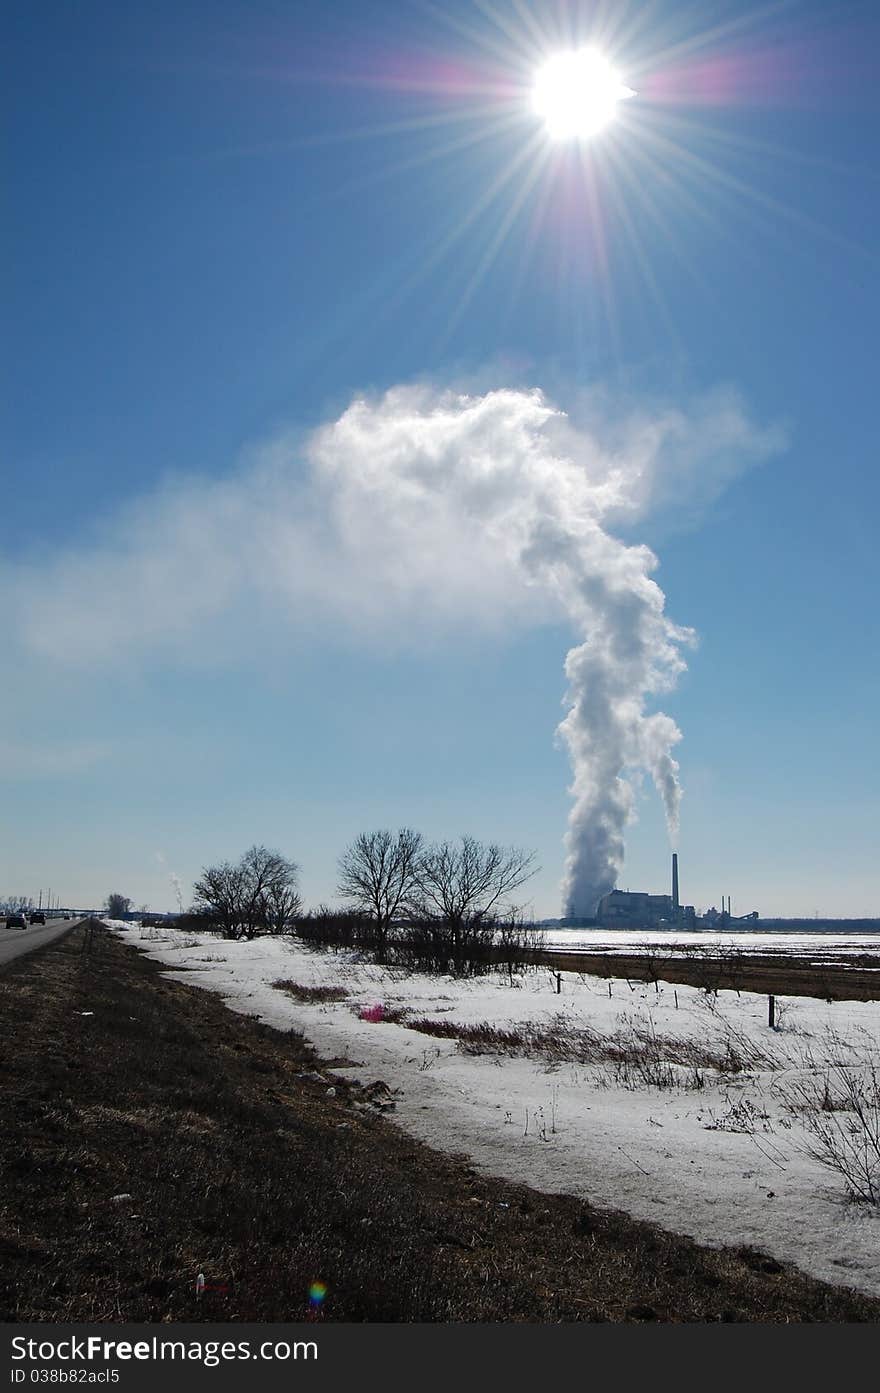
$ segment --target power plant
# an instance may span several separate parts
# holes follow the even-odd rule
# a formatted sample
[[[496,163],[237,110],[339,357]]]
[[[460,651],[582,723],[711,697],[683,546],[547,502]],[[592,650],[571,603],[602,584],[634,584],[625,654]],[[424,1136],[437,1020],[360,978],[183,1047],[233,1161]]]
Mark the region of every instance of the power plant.
[[[671,894],[652,894],[614,889],[602,897],[597,908],[596,921],[603,928],[635,928],[680,927],[686,929],[701,927],[725,928],[732,923],[758,919],[757,910],[733,919],[730,907],[730,896],[722,897],[722,908],[719,912],[714,906],[698,917],[693,905],[682,905],[680,900],[678,854],[673,852]]]

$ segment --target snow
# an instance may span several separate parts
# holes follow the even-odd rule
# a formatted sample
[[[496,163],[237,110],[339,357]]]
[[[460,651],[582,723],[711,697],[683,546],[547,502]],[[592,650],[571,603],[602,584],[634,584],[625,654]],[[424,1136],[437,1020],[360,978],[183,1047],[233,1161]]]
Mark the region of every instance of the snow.
[[[810,933],[799,930],[779,931],[738,931],[704,930],[685,932],[676,930],[576,929],[552,929],[545,930],[544,945],[548,950],[563,952],[661,951],[666,952],[718,949],[760,954],[797,954],[811,953],[817,957],[880,953],[880,933]]]
[[[360,961],[356,953],[313,950],[293,940],[263,938],[244,943],[113,923],[122,938],[172,969],[167,975],[219,992],[230,1007],[280,1029],[301,1031],[323,1057],[351,1062],[323,1070],[369,1082],[381,1078],[394,1092],[397,1124],[435,1148],[467,1155],[480,1170],[546,1191],[573,1193],[598,1206],[619,1209],[710,1245],[749,1245],[829,1282],[880,1295],[880,1209],[848,1201],[841,1180],[805,1153],[807,1134],[785,1097],[798,1082],[816,1083],[836,1062],[858,1069],[880,1064],[880,1003],[776,997],[779,1030],[768,1028],[766,997],[744,992],[707,993],[697,988],[610,980],[564,972],[560,996],[549,971],[539,970],[511,983],[504,974],[469,980],[409,974]],[[376,1005],[412,1008],[413,1016],[509,1029],[528,1021],[541,1028],[596,1032],[604,1040],[632,1040],[634,1035],[695,1044],[760,1053],[758,1064],[733,1074],[700,1068],[701,1087],[695,1089],[693,1065],[673,1062],[667,1071],[681,1086],[627,1085],[611,1062],[575,1063],[462,1052],[454,1039],[437,1038],[389,1021],[363,1020],[357,1012]],[[307,986],[342,986],[350,993],[344,1001],[316,1004],[297,1001],[271,984],[281,978]]]

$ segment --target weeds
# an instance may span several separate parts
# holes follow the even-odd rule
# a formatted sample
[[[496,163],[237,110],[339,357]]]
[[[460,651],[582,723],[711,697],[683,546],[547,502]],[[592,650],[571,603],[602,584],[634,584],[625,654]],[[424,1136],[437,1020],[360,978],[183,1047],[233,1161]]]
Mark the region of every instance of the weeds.
[[[380,1022],[409,1025],[410,1008],[404,1007],[394,1007],[378,1002],[371,1005],[352,1008],[361,1020],[374,1023]]]
[[[731,1100],[728,1095],[725,1100],[727,1104],[727,1111],[717,1116],[712,1108],[708,1109],[709,1122],[703,1124],[705,1130],[739,1133],[753,1135],[758,1131],[768,1132],[773,1130],[770,1117],[766,1110],[756,1105],[748,1098]]]
[[[841,1177],[851,1200],[880,1205],[880,1074],[873,1063],[854,1069],[837,1064],[828,1069],[822,1080],[799,1083],[788,1089],[787,1102],[792,1111],[798,1113],[808,1137],[801,1149],[821,1165]]]
[[[310,1003],[317,1003],[338,1002],[346,999],[349,994],[348,990],[342,987],[324,986],[310,986],[298,983],[289,979],[279,979],[271,984],[275,989],[283,991],[295,1000]]]
[[[621,1029],[607,1036],[588,1026],[575,1027],[561,1014],[546,1024],[530,1022],[504,1028],[485,1022],[470,1024],[427,1018],[406,1018],[407,1027],[435,1037],[456,1040],[460,1052],[471,1055],[491,1054],[538,1059],[549,1065],[574,1064],[598,1064],[610,1067],[610,1082],[625,1088],[704,1089],[706,1070],[724,1076],[745,1074],[749,1069],[778,1067],[775,1059],[743,1034],[729,1027],[720,1043],[700,1042],[685,1037],[659,1036],[635,1019],[623,1015]]]

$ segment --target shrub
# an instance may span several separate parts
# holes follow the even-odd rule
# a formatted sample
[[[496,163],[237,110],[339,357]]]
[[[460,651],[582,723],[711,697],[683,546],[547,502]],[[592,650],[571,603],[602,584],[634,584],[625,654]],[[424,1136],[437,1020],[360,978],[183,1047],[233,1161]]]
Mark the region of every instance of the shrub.
[[[798,1113],[809,1138],[802,1149],[813,1159],[842,1178],[848,1195],[855,1201],[880,1204],[880,1075],[875,1065],[870,1064],[852,1068],[837,1064],[827,1072],[821,1084],[803,1083],[790,1090],[788,1097],[789,1106]]]
[[[421,917],[399,927],[391,943],[390,960],[410,970],[450,974],[461,977],[485,974],[500,966],[506,970],[511,978],[533,966],[542,938],[540,931],[514,914],[501,918],[491,915],[465,923],[438,917]]]
[[[273,988],[283,991],[294,999],[302,1002],[315,1003],[337,1002],[346,999],[349,994],[346,988],[329,986],[310,986],[298,983],[289,979],[279,979],[272,983]]]
[[[374,926],[369,916],[358,910],[336,910],[321,904],[317,909],[299,918],[295,930],[296,936],[306,943],[335,948],[351,948],[370,949],[375,943]]]

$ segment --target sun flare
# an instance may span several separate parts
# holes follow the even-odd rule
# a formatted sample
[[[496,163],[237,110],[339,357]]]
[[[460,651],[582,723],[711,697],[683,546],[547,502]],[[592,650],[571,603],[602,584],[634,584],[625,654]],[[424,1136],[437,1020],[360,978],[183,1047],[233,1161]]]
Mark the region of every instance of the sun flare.
[[[547,132],[554,140],[590,138],[610,123],[616,114],[619,101],[636,96],[635,92],[623,83],[619,74],[602,54],[592,47],[558,54],[546,62],[537,74],[533,91],[533,109],[544,121]]]

